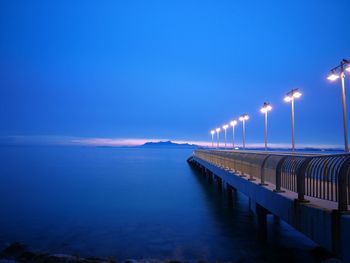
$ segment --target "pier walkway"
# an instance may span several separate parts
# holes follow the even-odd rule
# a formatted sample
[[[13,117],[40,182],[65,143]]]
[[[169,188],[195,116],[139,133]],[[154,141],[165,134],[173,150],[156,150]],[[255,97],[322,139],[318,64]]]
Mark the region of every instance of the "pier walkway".
[[[215,181],[219,188],[225,188],[229,195],[236,189],[250,198],[250,207],[256,217],[259,228],[260,238],[266,239],[267,228],[266,217],[268,213],[277,216],[307,236],[316,243],[339,256],[345,262],[350,262],[350,193],[349,189],[350,175],[350,154],[341,154],[325,155],[309,154],[247,151],[211,150],[196,150],[188,160],[190,164],[197,168],[212,181]]]

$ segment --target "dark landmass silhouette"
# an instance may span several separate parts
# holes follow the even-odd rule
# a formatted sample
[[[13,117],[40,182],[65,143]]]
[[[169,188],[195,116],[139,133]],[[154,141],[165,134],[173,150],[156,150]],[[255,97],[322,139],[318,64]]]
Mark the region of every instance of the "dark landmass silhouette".
[[[193,149],[201,147],[199,146],[194,144],[182,143],[176,143],[169,141],[161,141],[157,142],[147,142],[140,147],[149,148],[191,148]]]

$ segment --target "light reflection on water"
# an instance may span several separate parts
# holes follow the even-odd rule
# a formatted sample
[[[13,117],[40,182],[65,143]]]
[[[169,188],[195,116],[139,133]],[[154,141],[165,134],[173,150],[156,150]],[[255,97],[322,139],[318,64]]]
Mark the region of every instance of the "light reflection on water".
[[[186,161],[192,150],[186,149],[147,149],[63,147],[0,147],[0,205],[2,213],[0,220],[0,248],[13,241],[19,241],[29,245],[30,249],[54,253],[64,253],[85,256],[107,256],[122,260],[129,258],[149,258],[199,260],[197,259],[254,262],[316,262],[310,252],[314,245],[284,223],[269,217],[269,242],[266,246],[256,242],[256,231],[253,218],[249,212],[247,198],[238,192],[232,205],[196,171],[189,166]]]

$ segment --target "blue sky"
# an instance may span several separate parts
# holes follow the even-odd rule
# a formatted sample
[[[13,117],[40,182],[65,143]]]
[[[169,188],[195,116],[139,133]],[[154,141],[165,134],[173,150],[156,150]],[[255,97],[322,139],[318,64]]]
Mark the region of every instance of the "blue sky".
[[[45,1],[28,1],[2,0],[0,4],[0,137],[56,138],[168,139],[186,141],[210,141],[209,131],[246,112],[251,117],[247,125],[247,144],[263,143],[263,117],[259,110],[264,101],[270,101],[274,108],[269,117],[269,141],[273,143],[290,143],[290,105],[283,103],[284,94],[297,86],[304,94],[296,104],[296,146],[304,144],[342,145],[343,141],[340,83],[329,83],[326,79],[329,69],[337,65],[342,58],[350,58],[350,15],[350,2],[345,0],[246,1]],[[345,83],[350,88],[350,74]],[[237,131],[237,142],[241,138]]]

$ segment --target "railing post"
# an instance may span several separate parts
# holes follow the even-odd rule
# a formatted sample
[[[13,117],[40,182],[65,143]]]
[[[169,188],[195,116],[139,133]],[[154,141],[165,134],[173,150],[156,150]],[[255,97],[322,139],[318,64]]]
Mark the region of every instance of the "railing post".
[[[253,164],[251,163],[249,163],[249,179],[247,180],[251,181],[255,181],[256,180],[253,175],[253,170],[252,172],[253,168]]]
[[[348,210],[348,194],[350,167],[350,157],[347,157],[346,161],[341,165],[338,181],[338,209],[340,212],[344,212]]]
[[[283,192],[285,191],[281,190],[281,174],[282,166],[284,162],[288,156],[283,156],[285,157],[282,157],[280,161],[278,163],[276,169],[276,189],[275,187],[274,192]]]
[[[226,156],[224,158],[224,169],[227,170],[228,168],[228,160]]]
[[[296,172],[297,180],[297,190],[298,196],[297,201],[300,202],[309,202],[309,201],[305,199],[305,173],[307,168],[309,164],[312,159],[312,157],[309,157],[304,160],[299,168]]]
[[[263,186],[267,186],[269,184],[265,183],[265,174],[264,167],[268,158],[272,155],[270,154],[266,156],[263,161],[261,165],[260,172],[260,179],[261,181],[259,185]]]
[[[253,174],[253,171],[255,167],[254,161],[256,160],[256,154],[253,155],[253,160],[250,159],[249,162],[248,169],[246,170],[249,170],[249,179],[247,180],[252,181],[256,181],[255,174]]]
[[[237,165],[236,162],[236,158],[232,159],[234,160],[233,163],[233,169],[234,173],[237,173],[237,168],[236,170]]]
[[[239,169],[240,174],[237,176],[242,177],[246,177],[246,176],[243,170],[244,170],[243,159],[241,155],[240,160],[240,171]]]
[[[252,167],[254,166],[250,165],[249,164],[250,168],[249,166],[250,170],[249,177],[248,181],[256,181],[256,177],[255,179],[254,176],[252,174]]]

